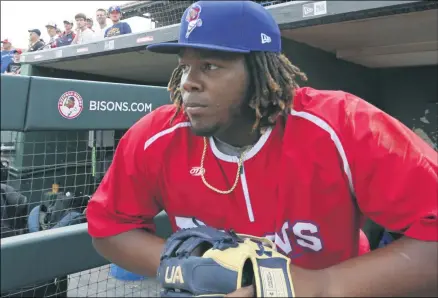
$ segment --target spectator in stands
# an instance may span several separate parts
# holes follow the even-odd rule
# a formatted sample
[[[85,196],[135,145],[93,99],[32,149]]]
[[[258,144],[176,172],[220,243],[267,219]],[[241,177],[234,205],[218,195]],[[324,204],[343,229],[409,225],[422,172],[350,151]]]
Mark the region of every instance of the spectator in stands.
[[[91,18],[87,18],[87,27],[94,32],[93,27],[93,19]]]
[[[11,51],[14,53],[12,62],[8,65],[6,69],[5,74],[14,75],[19,75],[21,71],[21,68],[20,57],[22,53],[23,52],[19,49],[15,49]]]
[[[92,42],[94,39],[94,34],[92,30],[87,27],[87,19],[84,13],[78,13],[75,17],[77,29],[76,30],[76,36],[72,43],[73,44],[82,44]]]
[[[29,41],[30,41],[29,45],[28,52],[32,52],[37,51],[42,49],[45,45],[44,41],[40,38],[41,36],[41,31],[38,29],[32,29],[27,31],[31,34],[30,35]]]
[[[59,39],[57,39],[57,47],[60,47],[70,45],[74,39],[76,35],[73,31],[72,32],[73,22],[72,21],[64,20],[64,25],[65,31],[64,31]]]
[[[109,8],[109,12],[111,20],[113,24],[110,28],[107,29],[105,33],[105,37],[111,37],[126,34],[132,33],[132,31],[128,23],[124,22],[120,22],[121,14],[121,10],[119,6],[113,6]]]
[[[95,28],[95,35],[96,39],[103,39],[105,36],[105,31],[112,26],[107,23],[107,12],[105,9],[101,8],[99,8],[96,12],[96,19],[98,23],[99,27]]]
[[[62,37],[62,32],[60,28],[57,28],[56,31],[57,36],[58,34],[58,38]]]
[[[9,64],[12,63],[14,54],[11,42],[7,39],[5,39],[1,41],[2,45],[1,56],[1,73],[4,73]]]
[[[49,42],[45,45],[44,49],[56,48],[57,44],[57,40],[59,37],[56,32],[57,32],[57,26],[55,23],[51,22],[49,22],[46,26],[47,32],[50,38]]]

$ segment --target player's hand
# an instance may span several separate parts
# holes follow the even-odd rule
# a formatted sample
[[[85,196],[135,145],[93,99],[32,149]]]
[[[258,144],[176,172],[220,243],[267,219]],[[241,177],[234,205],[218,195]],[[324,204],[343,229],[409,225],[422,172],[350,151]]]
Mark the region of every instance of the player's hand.
[[[268,239],[242,234],[237,234],[232,231],[222,231],[208,226],[201,226],[191,229],[180,230],[169,237],[165,244],[157,274],[157,279],[162,285],[160,297],[190,297],[213,296],[224,296],[231,293],[231,297],[251,297],[258,293],[263,297],[293,297],[297,297],[294,293],[290,270],[287,269],[290,264],[290,259],[282,255],[275,250],[275,244]],[[252,284],[251,288],[237,289],[238,284],[245,287]],[[223,276],[219,283],[216,276]],[[201,251],[196,250],[201,247]],[[258,274],[254,272],[263,272]]]

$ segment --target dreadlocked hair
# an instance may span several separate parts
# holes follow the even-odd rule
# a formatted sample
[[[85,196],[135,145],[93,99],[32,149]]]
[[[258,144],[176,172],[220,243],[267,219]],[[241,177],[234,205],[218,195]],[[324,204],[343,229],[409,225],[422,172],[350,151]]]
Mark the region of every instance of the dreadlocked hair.
[[[268,127],[274,125],[279,115],[287,117],[293,105],[294,90],[299,87],[297,81],[297,77],[303,81],[307,81],[307,76],[284,55],[270,52],[251,52],[245,56],[247,66],[249,73],[250,84],[249,85],[248,104],[255,112],[255,121],[253,125],[253,131],[262,131]],[[168,86],[171,101],[176,105],[177,109],[171,121],[171,123],[181,110],[182,103],[181,88],[180,84],[182,73],[182,68],[178,66],[173,72],[170,80]]]

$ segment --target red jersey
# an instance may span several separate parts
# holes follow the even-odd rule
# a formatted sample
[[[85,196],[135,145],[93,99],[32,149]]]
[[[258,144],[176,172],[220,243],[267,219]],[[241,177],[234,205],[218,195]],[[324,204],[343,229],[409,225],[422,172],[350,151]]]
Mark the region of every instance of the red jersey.
[[[166,210],[174,230],[193,227],[197,224],[205,224],[221,229],[233,229],[237,232],[267,237],[274,240],[280,250],[291,258],[293,263],[309,269],[324,268],[359,255],[360,228],[364,218],[368,217],[389,230],[403,232],[406,236],[427,241],[437,241],[437,153],[417,135],[398,121],[360,98],[341,91],[319,91],[309,87],[296,90],[293,109],[287,119],[281,118],[273,128],[266,131],[255,145],[245,155],[239,183],[233,192],[227,195],[217,193],[206,187],[199,174],[204,171],[206,180],[216,188],[226,190],[232,186],[236,175],[238,158],[227,155],[218,150],[213,139],[209,139],[203,170],[200,166],[204,138],[193,135],[186,117],[181,113],[170,123],[175,111],[174,105],[160,107],[137,122],[122,138],[116,151],[112,165],[89,203],[87,210],[89,233],[94,237],[107,237],[138,228],[146,228],[154,232],[153,218],[162,210]]]

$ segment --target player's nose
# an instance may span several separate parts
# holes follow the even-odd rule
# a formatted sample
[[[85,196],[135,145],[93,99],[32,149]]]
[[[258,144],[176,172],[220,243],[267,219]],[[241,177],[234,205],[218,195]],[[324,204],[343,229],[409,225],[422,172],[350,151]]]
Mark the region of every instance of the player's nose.
[[[185,92],[198,92],[202,91],[202,84],[200,80],[196,74],[196,71],[190,70],[187,71],[187,72],[182,75],[181,82],[181,86]]]

